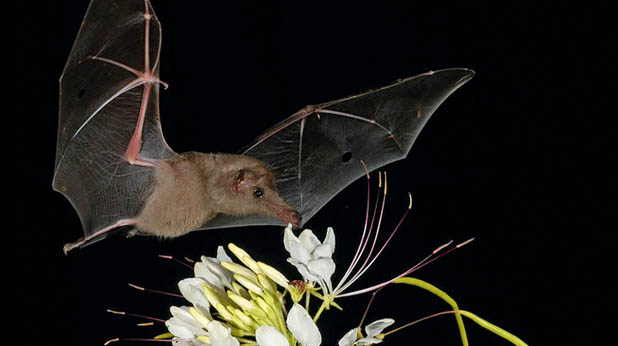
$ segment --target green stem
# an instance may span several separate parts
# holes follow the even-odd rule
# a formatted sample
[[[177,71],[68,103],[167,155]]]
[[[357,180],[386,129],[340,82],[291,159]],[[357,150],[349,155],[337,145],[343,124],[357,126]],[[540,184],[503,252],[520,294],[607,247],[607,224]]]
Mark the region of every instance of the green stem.
[[[459,313],[467,317],[475,322],[484,328],[509,341],[514,344],[520,346],[528,346],[527,344],[516,336],[497,326],[485,320],[470,312],[463,310],[459,310]]]
[[[305,306],[306,311],[309,312],[310,300],[311,294],[308,294],[310,293],[306,291],[305,294],[306,295]]]
[[[436,287],[422,280],[410,277],[403,277],[392,281],[395,283],[401,283],[419,287],[428,291],[436,295],[448,303],[455,311],[459,310],[457,303],[449,296],[444,292]],[[458,325],[463,346],[468,346],[467,336],[463,320],[460,313],[455,313],[456,320]]]
[[[325,307],[326,307],[327,302],[325,301],[324,300],[322,304],[321,304],[319,309],[313,319],[314,322],[318,322],[317,321]]]

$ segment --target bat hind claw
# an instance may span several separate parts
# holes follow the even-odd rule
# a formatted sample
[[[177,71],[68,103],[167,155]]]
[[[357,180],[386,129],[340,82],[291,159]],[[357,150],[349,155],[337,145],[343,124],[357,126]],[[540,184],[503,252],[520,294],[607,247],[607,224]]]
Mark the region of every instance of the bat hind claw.
[[[68,255],[68,252],[79,246],[86,241],[85,240],[83,237],[74,242],[70,243],[66,243],[63,247],[63,251],[64,255]]]

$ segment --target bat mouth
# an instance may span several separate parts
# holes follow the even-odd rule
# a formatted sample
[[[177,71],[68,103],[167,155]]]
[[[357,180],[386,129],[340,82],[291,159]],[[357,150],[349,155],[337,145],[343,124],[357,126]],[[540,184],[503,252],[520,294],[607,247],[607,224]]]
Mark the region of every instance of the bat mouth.
[[[278,217],[282,220],[287,223],[291,223],[294,227],[294,228],[298,228],[299,227],[302,220],[302,216],[301,215],[298,211],[291,209],[286,209],[278,213]]]

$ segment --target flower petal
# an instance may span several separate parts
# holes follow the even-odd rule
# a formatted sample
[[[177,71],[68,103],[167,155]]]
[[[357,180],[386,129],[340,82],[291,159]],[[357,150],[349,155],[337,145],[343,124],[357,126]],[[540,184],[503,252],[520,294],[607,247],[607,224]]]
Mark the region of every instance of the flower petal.
[[[191,339],[198,335],[206,335],[206,332],[201,328],[190,323],[185,322],[175,317],[173,317],[165,322],[166,327],[168,328],[169,332],[178,337],[184,339]]]
[[[226,261],[227,262],[233,262],[233,261],[230,256],[226,253],[225,248],[222,246],[218,246],[217,251],[217,256],[216,258],[218,262]]]
[[[302,245],[299,239],[295,237],[291,229],[286,228],[284,238],[284,242],[286,250],[290,253],[290,257],[301,263],[307,263],[311,258],[310,252]]]
[[[311,253],[316,247],[322,244],[319,240],[310,229],[306,229],[301,232],[301,233],[298,238],[300,242],[307,251]]]
[[[184,322],[189,323],[195,323],[193,316],[191,315],[189,311],[189,307],[183,306],[181,307],[171,306],[170,309],[172,316]],[[197,322],[195,325],[198,326]]]
[[[335,250],[335,236],[334,231],[332,227],[328,227],[326,236],[322,244],[316,247],[311,254],[313,258],[326,257],[331,257]]]
[[[358,339],[360,340],[356,341],[354,345],[359,346],[363,346],[377,344],[382,342],[383,340],[375,338],[376,337],[365,337],[367,338]]]
[[[295,260],[294,258],[288,258],[288,260],[287,261],[296,267],[298,271],[302,276],[304,280],[309,281],[319,281],[320,277],[317,276],[310,272],[310,271],[307,265]]]
[[[287,338],[275,328],[271,326],[262,326],[256,329],[255,334],[256,340],[259,346],[289,346]]]
[[[239,342],[236,338],[231,335],[231,330],[218,321],[213,321],[208,324],[207,330],[208,329],[209,338],[212,346],[239,346]]]
[[[291,242],[296,241],[298,241],[298,238],[294,235],[293,231],[293,227],[291,223],[289,224],[288,224],[284,231],[284,247],[286,251],[291,252],[291,247],[290,249]]]
[[[223,290],[226,288],[231,288],[231,284],[232,278],[231,273],[221,266],[218,259],[201,256],[201,262],[197,262],[194,267],[195,276],[203,279],[207,282],[212,286],[217,287]]]
[[[203,291],[202,286],[203,280],[199,278],[188,278],[181,280],[178,284],[179,288],[184,298],[188,301],[205,316],[211,319],[210,310],[210,305]]]
[[[308,263],[308,268],[311,273],[321,278],[326,284],[328,289],[327,292],[332,292],[331,277],[335,270],[335,265],[334,261],[330,258],[323,257],[316,259],[310,260]],[[327,289],[323,287],[323,289]]]
[[[372,337],[376,336],[381,333],[386,328],[395,323],[394,319],[390,318],[385,318],[383,319],[377,320],[365,326],[365,331],[368,337]]]
[[[180,338],[174,337],[172,340],[172,345],[175,346],[200,346],[204,345],[200,342],[195,340],[187,340]]]
[[[294,304],[288,314],[286,322],[289,330],[291,331],[295,339],[299,341],[304,346],[319,346],[322,340],[320,332],[310,315],[307,312],[300,304]]]
[[[353,328],[348,332],[339,340],[338,345],[339,346],[351,346],[355,343],[357,336],[357,328]]]

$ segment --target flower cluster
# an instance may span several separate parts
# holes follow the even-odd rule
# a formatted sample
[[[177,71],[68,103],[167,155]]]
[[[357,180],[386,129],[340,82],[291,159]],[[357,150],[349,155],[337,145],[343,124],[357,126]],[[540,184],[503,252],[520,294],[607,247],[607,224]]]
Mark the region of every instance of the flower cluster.
[[[263,346],[296,345],[316,346],[321,344],[321,336],[317,327],[305,309],[300,304],[294,304],[288,312],[286,309],[284,296],[286,292],[292,296],[301,296],[299,288],[288,281],[283,274],[267,264],[255,261],[247,252],[233,244],[229,244],[228,248],[241,263],[236,263],[228,256],[223,247],[219,247],[216,259],[204,256],[195,265],[195,277],[179,281],[180,292],[193,306],[174,307],[170,309],[173,317],[166,322],[168,329],[174,336],[174,345],[223,345],[256,344]]]
[[[328,293],[333,291],[331,277],[335,270],[335,264],[332,258],[335,248],[335,235],[332,228],[328,228],[324,241],[320,241],[311,230],[304,230],[297,238],[289,225],[285,230],[284,245],[290,256],[287,261],[296,266],[304,281],[289,281],[280,271],[265,263],[254,260],[247,252],[234,244],[229,244],[228,249],[236,258],[238,263],[233,261],[222,246],[218,248],[216,257],[203,256],[194,266],[195,277],[181,280],[178,284],[181,294],[192,306],[172,306],[170,310],[172,317],[166,321],[166,326],[173,337],[172,341],[175,346],[237,346],[241,344],[265,346],[283,346],[290,345],[319,346],[323,340],[315,322],[323,310],[331,305],[339,307]],[[382,341],[380,334],[383,329],[395,322],[391,319],[383,319],[367,325],[365,329],[367,336],[362,338],[357,327],[348,333],[339,342],[340,346],[377,344]],[[308,312],[310,295],[322,299],[323,303],[313,318]],[[291,309],[286,309],[286,296],[291,297]],[[305,297],[305,307],[298,303]]]
[[[462,316],[467,317],[483,327],[518,345],[526,345],[521,339],[467,311],[460,309],[452,298],[433,285],[413,277],[404,277],[443,256],[471,242],[473,238],[453,246],[452,241],[440,246],[419,262],[394,278],[366,288],[346,292],[376,261],[401,225],[412,205],[411,194],[408,209],[382,245],[376,247],[386,198],[386,175],[384,175],[384,193],[380,209],[377,202],[370,217],[369,181],[365,225],[355,255],[338,283],[333,284],[332,279],[336,266],[332,258],[335,248],[335,232],[329,227],[322,242],[307,228],[297,237],[289,224],[284,233],[284,246],[291,256],[287,260],[297,269],[303,280],[289,281],[280,271],[265,263],[254,260],[247,252],[234,244],[228,244],[228,249],[237,258],[235,263],[222,246],[218,247],[216,257],[202,256],[200,261],[194,264],[194,277],[181,280],[178,284],[181,294],[191,305],[187,306],[172,306],[170,310],[172,317],[166,320],[140,315],[108,310],[113,313],[144,318],[158,322],[165,322],[169,332],[150,339],[112,339],[104,344],[122,340],[143,341],[167,341],[176,346],[238,346],[242,345],[275,346],[319,346],[322,342],[322,337],[316,323],[322,312],[332,307],[342,309],[335,300],[381,289],[392,282],[420,287],[436,295],[451,305],[452,310],[436,313],[385,332],[395,321],[389,318],[380,319],[365,326],[363,335],[361,327],[375,295],[371,298],[359,325],[348,331],[338,342],[338,346],[361,346],[379,344],[387,336],[426,319],[446,314],[455,314],[463,345],[468,344]],[[318,298],[321,304],[314,316],[309,313],[311,297]],[[134,289],[147,290],[138,286],[130,284]],[[151,290],[155,292],[179,296],[175,294]],[[173,259],[170,255],[161,257]]]

